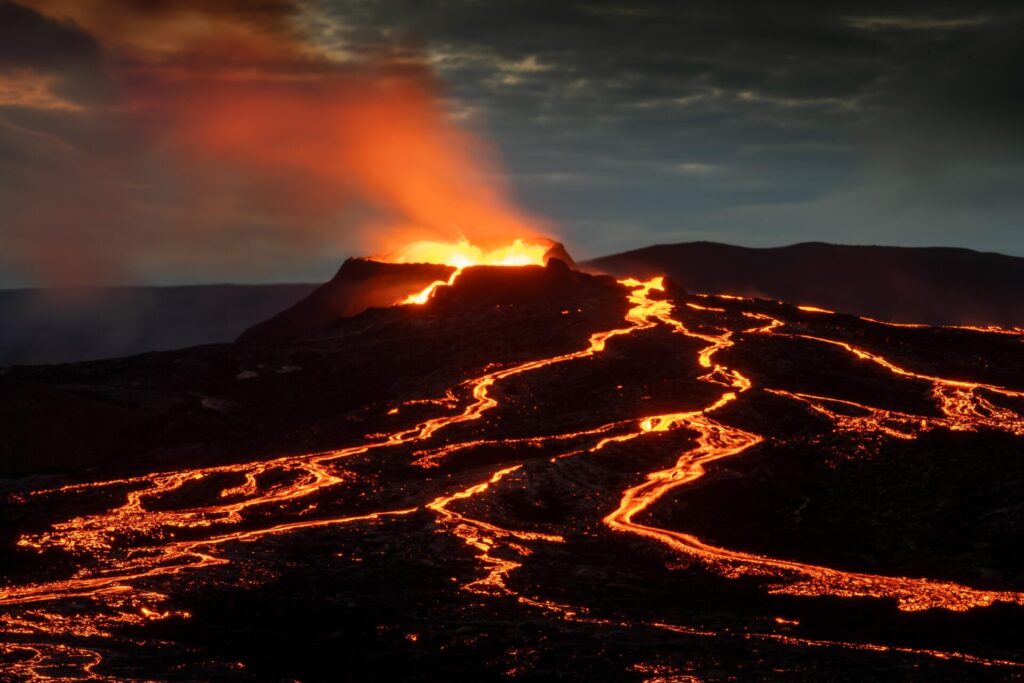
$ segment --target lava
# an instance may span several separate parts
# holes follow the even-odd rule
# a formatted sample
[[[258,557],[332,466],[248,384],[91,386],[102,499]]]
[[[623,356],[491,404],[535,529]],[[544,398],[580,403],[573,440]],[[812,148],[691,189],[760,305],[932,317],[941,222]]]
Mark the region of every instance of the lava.
[[[529,242],[519,237],[506,245],[486,250],[469,242],[464,238],[456,242],[422,241],[412,242],[397,251],[375,260],[396,263],[427,263],[447,265],[460,268],[478,265],[511,266],[544,265],[545,256],[552,245]]]
[[[230,561],[211,553],[216,545],[311,528],[375,520],[389,516],[410,514],[418,508],[381,511],[339,518],[299,521],[258,529],[217,533],[197,540],[157,543],[142,553],[120,547],[118,541],[128,536],[144,535],[157,541],[185,530],[217,529],[242,522],[245,510],[296,500],[345,481],[333,468],[334,462],[376,449],[429,439],[436,431],[461,422],[480,419],[485,412],[499,405],[487,392],[499,380],[555,364],[583,358],[603,351],[609,338],[652,325],[646,318],[647,294],[661,282],[646,283],[631,282],[630,300],[634,305],[626,319],[629,326],[592,334],[587,348],[559,356],[530,361],[483,375],[467,382],[473,400],[459,413],[428,420],[412,428],[391,433],[381,440],[341,450],[232,465],[165,473],[37,491],[33,495],[53,495],[124,486],[135,487],[126,494],[124,504],[101,514],[78,517],[54,526],[51,532],[21,537],[18,546],[42,552],[57,547],[76,555],[88,555],[98,567],[86,568],[69,579],[27,584],[0,590],[0,607],[83,597],[104,601],[111,591],[121,593],[131,582],[224,564]],[[173,493],[194,482],[218,475],[241,476],[242,483],[221,488],[216,504],[179,510],[150,510],[145,503]],[[449,520],[452,516],[445,507],[453,499],[465,497],[488,487],[484,484],[449,498],[441,497],[425,506]],[[260,490],[259,479],[270,472],[294,475],[284,483]],[[116,616],[102,615],[94,617],[110,621],[132,622],[137,613],[120,611]],[[41,671],[52,664],[45,659],[37,667]],[[61,629],[51,629],[49,635],[61,635]],[[242,499],[224,503],[220,501],[238,497]],[[0,613],[0,623],[10,623]]]
[[[455,242],[444,242],[424,240],[410,243],[400,249],[385,256],[374,257],[374,260],[392,263],[426,263],[452,266],[454,270],[448,279],[435,281],[422,290],[411,294],[402,300],[399,304],[425,304],[437,288],[443,286],[451,286],[465,268],[480,265],[509,267],[545,264],[547,255],[553,243],[530,242],[518,237],[507,244],[485,250],[463,238]]]
[[[650,525],[645,515],[668,494],[703,477],[712,462],[740,456],[769,438],[731,425],[724,411],[757,389],[779,396],[829,419],[837,431],[907,440],[931,430],[998,430],[1024,437],[1024,416],[992,402],[990,396],[1024,397],[1024,392],[995,385],[940,377],[908,370],[885,356],[838,339],[787,331],[787,323],[740,297],[722,297],[722,308],[690,302],[683,308],[668,298],[664,278],[619,281],[629,305],[621,326],[592,333],[578,350],[496,367],[447,389],[443,397],[418,399],[390,407],[386,414],[399,418],[405,405],[428,404],[443,414],[337,450],[40,489],[20,495],[20,500],[74,501],[75,497],[102,491],[113,503],[104,510],[72,517],[42,532],[22,535],[17,544],[24,552],[63,553],[77,564],[71,575],[0,587],[0,631],[5,639],[0,654],[18,659],[10,674],[18,680],[104,680],[102,648],[72,646],[60,641],[71,638],[114,639],[120,627],[191,616],[173,607],[175,578],[237,563],[235,545],[320,528],[383,524],[401,517],[429,519],[435,533],[458,539],[472,552],[483,574],[461,584],[462,590],[489,599],[507,598],[560,619],[618,629],[653,628],[685,636],[726,637],[730,634],[658,621],[593,616],[586,605],[572,605],[519,589],[509,577],[535,554],[536,544],[566,544],[569,533],[508,528],[462,506],[491,496],[515,479],[529,479],[533,467],[555,467],[566,458],[586,458],[607,448],[630,449],[672,431],[692,435],[694,445],[678,454],[669,466],[636,474],[636,481],[620,492],[613,508],[601,512],[606,535],[626,534],[653,541],[723,577],[760,576],[772,592],[799,596],[890,599],[903,611],[934,609],[961,611],[1002,602],[1024,605],[1021,592],[981,590],[948,581],[852,572],[720,547],[687,533]],[[509,438],[489,415],[502,405],[494,390],[502,381],[606,353],[610,341],[657,328],[700,344],[694,359],[702,381],[716,392],[702,408],[657,413],[538,436]],[[941,417],[915,415],[832,397],[765,386],[716,360],[718,353],[759,334],[835,347],[890,373],[896,379],[928,383]],[[440,483],[407,493],[403,503],[339,515],[318,511],[325,494],[336,497],[359,476],[345,465],[351,460],[405,453],[401,447],[413,447],[408,464],[428,471],[457,454],[485,446],[513,449],[524,444],[544,450],[545,460],[500,462],[474,482]],[[506,247],[485,252],[468,244],[421,243],[387,258],[399,262],[426,260],[456,268],[451,278],[409,298],[408,303],[423,303],[438,286],[449,284],[469,265],[542,265],[549,247],[517,240]],[[790,633],[802,623],[779,617],[773,622],[780,631],[749,631],[743,636],[801,647],[833,647],[874,652],[891,652],[991,666],[1017,667],[1021,663],[943,650],[815,638]],[[438,437],[468,423],[479,423],[481,434],[443,440]],[[739,327],[721,324],[726,319],[742,321]],[[800,307],[805,312],[832,314],[825,310]]]

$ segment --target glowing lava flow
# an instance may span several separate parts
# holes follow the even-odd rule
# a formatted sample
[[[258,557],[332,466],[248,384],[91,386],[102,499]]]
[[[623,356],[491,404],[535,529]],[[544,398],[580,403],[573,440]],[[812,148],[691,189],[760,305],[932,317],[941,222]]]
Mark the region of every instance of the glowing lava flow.
[[[844,571],[725,549],[704,542],[693,535],[659,528],[636,522],[634,518],[654,504],[668,492],[702,477],[707,463],[739,454],[760,442],[762,437],[714,421],[706,415],[735,400],[737,394],[730,390],[704,411],[649,417],[640,424],[642,432],[653,432],[682,427],[698,432],[697,446],[681,455],[673,467],[649,474],[644,482],[627,490],[617,508],[603,520],[613,529],[649,537],[701,561],[714,570],[728,576],[750,574],[770,576],[785,581],[773,587],[773,592],[812,596],[831,595],[843,597],[878,597],[895,599],[900,609],[911,611],[938,608],[961,611],[1002,601],[1024,605],[1024,594],[1018,592],[977,590],[951,582],[916,578],[889,577]],[[837,345],[898,375],[931,381],[939,387],[973,391],[979,388],[1014,396],[1020,393],[989,385],[938,378],[906,371],[880,356],[863,351],[843,342],[804,335],[790,335]],[[711,342],[698,356],[701,366],[710,367],[712,353],[733,344],[729,331],[717,337],[694,334],[659,307],[652,312],[660,321],[682,333]],[[727,384],[715,375],[725,376],[736,390],[743,391],[751,386],[749,380],[734,371],[715,366],[715,372],[705,376],[705,380]],[[775,321],[749,332],[773,334],[783,321]],[[950,398],[941,401],[944,410],[953,418],[946,402],[959,403]],[[1019,429],[1020,417],[1010,425],[1011,432]],[[873,412],[872,416],[880,426],[886,421]],[[1001,415],[985,425],[996,426]],[[868,425],[861,421],[855,427],[862,428]],[[755,318],[771,318],[756,313]],[[973,414],[968,419],[977,420]]]
[[[1018,326],[1006,327],[995,325],[939,325],[941,329],[977,332],[985,334],[997,334],[1015,336],[1024,336],[1024,328]],[[885,321],[866,316],[857,316],[860,320],[880,325],[895,327],[915,329],[931,329],[931,325],[916,323]],[[817,313],[831,315],[836,315],[836,311],[809,305],[799,305],[797,309],[804,312]]]
[[[485,250],[463,239],[457,242],[451,243],[431,241],[422,241],[414,242],[391,254],[374,259],[394,263],[426,263],[448,265],[455,269],[447,280],[437,280],[418,292],[409,295],[399,303],[404,305],[409,304],[425,304],[439,287],[452,285],[457,278],[466,267],[483,265],[513,267],[511,266],[544,265],[550,245],[528,242],[522,239],[516,239],[508,245],[489,250]]]
[[[489,480],[448,496],[442,496],[427,504],[428,508],[439,514],[443,525],[467,544],[479,551],[479,557],[490,569],[484,578],[466,584],[464,588],[473,592],[490,595],[512,595],[505,583],[505,576],[520,565],[520,563],[495,557],[490,553],[498,540],[511,538],[526,541],[542,540],[559,543],[565,541],[561,536],[541,533],[507,530],[480,520],[476,520],[448,509],[453,501],[466,499],[483,492],[522,466],[516,465],[499,470],[492,475]],[[512,548],[521,555],[530,555],[530,550],[524,546],[512,543]]]
[[[398,431],[379,441],[350,448],[310,455],[168,473],[40,491],[38,495],[122,485],[139,485],[144,488],[129,492],[123,505],[98,515],[80,517],[55,525],[52,531],[22,538],[18,545],[40,550],[57,547],[73,552],[86,552],[103,555],[114,551],[114,541],[119,534],[165,535],[173,530],[198,529],[241,522],[243,511],[259,506],[295,500],[345,481],[330,465],[335,461],[379,448],[426,440],[439,430],[457,423],[480,419],[484,412],[498,406],[488,390],[499,380],[552,365],[586,357],[603,351],[610,338],[654,325],[647,318],[647,296],[655,284],[631,281],[630,301],[635,304],[627,315],[628,326],[591,334],[587,348],[557,356],[523,363],[488,373],[466,382],[474,401],[457,414],[428,420],[410,429]],[[125,580],[176,572],[184,566],[203,566],[216,562],[194,550],[205,543],[220,543],[261,533],[276,533],[276,528],[260,532],[237,532],[206,540],[163,546],[156,562],[152,556],[118,563],[119,573],[105,572],[94,579],[82,578],[0,591],[0,605],[72,594],[91,594],[97,589]],[[155,511],[146,508],[145,501],[179,490],[186,485],[216,475],[243,475],[244,483],[220,489],[219,498],[251,496],[240,500],[181,510]],[[257,486],[257,479],[271,472],[293,474],[295,478],[261,492]],[[288,525],[288,529],[322,526],[324,521],[309,521]],[[338,523],[364,519],[355,517],[333,520]],[[185,563],[168,565],[169,560]]]
[[[651,292],[664,290],[661,277],[644,284],[631,279],[622,283],[632,287],[630,317],[639,328],[661,323],[680,333],[709,343],[698,355],[699,365],[712,370],[701,379],[730,388],[704,410],[650,416],[640,421],[636,432],[601,439],[589,452],[596,452],[609,444],[629,441],[645,434],[685,428],[698,432],[696,447],[683,453],[673,467],[648,474],[644,482],[625,491],[618,508],[603,519],[610,528],[651,538],[699,560],[713,570],[732,577],[748,574],[770,577],[776,583],[772,592],[809,596],[880,597],[895,599],[900,609],[911,611],[937,607],[958,611],[1002,601],[1024,604],[1024,594],[1006,591],[980,591],[949,582],[854,573],[730,550],[705,543],[695,536],[639,523],[633,519],[671,490],[701,478],[709,462],[738,455],[763,440],[760,436],[719,423],[706,415],[734,401],[740,393],[751,389],[751,382],[740,373],[713,363],[712,354],[733,344],[731,331],[714,336],[694,332],[670,316],[672,303],[650,298]],[[489,480],[453,495],[437,499],[428,506],[441,514],[454,533],[478,551],[478,558],[489,568],[485,577],[463,586],[468,590],[489,595],[504,595],[572,621],[609,624],[618,622],[586,616],[583,608],[517,594],[509,588],[505,579],[522,563],[494,555],[495,545],[505,538],[506,545],[523,557],[530,555],[529,549],[509,539],[564,542],[560,536],[508,530],[449,510],[448,506],[454,501],[479,495],[521,467],[517,465],[497,471]],[[912,654],[990,666],[1020,667],[1018,662],[983,658],[963,653],[866,643],[809,639],[773,633],[747,633],[748,637],[797,645]],[[691,635],[710,636],[716,633],[654,622],[631,625],[655,627]],[[761,314],[749,315],[769,322],[748,332],[770,332],[784,323]]]
[[[545,460],[585,456],[615,444],[627,448],[668,431],[694,432],[696,442],[668,467],[650,473],[622,493],[617,507],[602,519],[610,529],[657,541],[725,576],[753,575],[768,578],[772,591],[798,595],[891,598],[904,610],[935,608],[963,610],[1000,601],[1024,604],[1024,593],[978,590],[945,581],[854,573],[717,547],[683,532],[659,528],[642,521],[643,514],[669,493],[702,477],[709,463],[741,454],[765,440],[762,436],[730,426],[710,415],[739,402],[754,387],[750,378],[715,361],[718,352],[741,343],[744,335],[767,334],[837,346],[902,378],[929,382],[944,417],[928,418],[875,408],[845,400],[764,387],[765,391],[799,402],[832,420],[837,429],[909,440],[926,429],[1000,429],[1024,437],[1024,417],[985,398],[984,391],[1019,399],[1024,392],[910,372],[879,355],[824,337],[778,332],[786,323],[764,313],[740,311],[758,326],[736,332],[716,326],[714,334],[692,329],[675,317],[676,305],[663,297],[664,279],[622,281],[629,304],[622,326],[591,334],[582,349],[494,369],[467,380],[438,399],[421,399],[444,409],[447,413],[347,449],[39,490],[22,497],[61,497],[99,491],[121,502],[110,509],[57,523],[46,532],[22,536],[17,545],[41,553],[57,549],[82,562],[71,577],[0,587],[0,632],[12,642],[0,643],[0,655],[21,655],[13,675],[22,680],[107,680],[95,671],[104,661],[99,651],[51,642],[62,637],[110,638],[119,626],[190,615],[166,607],[170,597],[147,587],[151,580],[233,563],[232,544],[309,529],[373,523],[417,513],[430,515],[438,532],[459,538],[483,566],[484,575],[461,585],[467,592],[490,597],[507,597],[566,619],[593,624],[654,628],[690,635],[715,636],[716,632],[649,621],[631,623],[584,616],[588,610],[517,593],[507,579],[533,552],[530,543],[566,543],[562,534],[508,529],[454,508],[490,493],[527,473],[522,462],[503,463],[479,481],[439,495],[436,489],[398,507],[338,516],[317,512],[321,492],[338,490],[356,476],[341,466],[349,459],[405,445],[423,445],[412,465],[431,468],[454,453],[484,445],[507,446],[522,444],[541,446],[581,439],[590,445]],[[515,439],[477,438],[438,444],[430,441],[440,430],[481,419],[500,404],[491,391],[501,380],[601,354],[611,339],[659,326],[703,343],[696,356],[701,381],[722,389],[704,408],[615,421],[575,431]],[[414,250],[395,259],[445,258],[456,269],[447,285],[467,266],[479,263],[515,265],[543,262],[543,248],[516,241],[507,252],[456,251],[440,257]],[[803,646],[829,646],[1012,666],[1018,663],[936,650],[821,640],[774,633],[748,633],[749,637]],[[688,303],[691,315],[728,314],[728,309]],[[439,282],[414,296],[427,300]],[[205,501],[175,508],[180,499]],[[268,523],[268,510],[286,516]],[[844,415],[831,407],[857,412],[863,415]]]
[[[158,612],[134,599],[125,601],[123,593],[138,594],[131,584],[143,580],[229,563],[228,559],[212,554],[216,546],[305,529],[371,521],[417,511],[418,507],[333,518],[304,520],[239,531],[223,531],[246,520],[246,511],[299,500],[345,481],[345,475],[336,471],[335,462],[376,449],[427,440],[440,429],[479,418],[498,403],[487,392],[499,380],[555,364],[583,358],[603,351],[609,339],[654,325],[648,319],[649,291],[660,286],[660,280],[649,283],[629,282],[631,307],[626,317],[627,326],[591,334],[586,348],[558,356],[530,361],[488,373],[467,382],[473,401],[457,414],[427,420],[410,429],[397,431],[378,441],[336,451],[92,483],[78,484],[33,492],[32,496],[65,495],[91,490],[127,487],[125,503],[106,512],[78,517],[53,526],[51,531],[22,537],[17,545],[41,552],[55,548],[89,558],[93,566],[85,566],[71,578],[0,588],[0,608],[87,596],[106,608],[82,620],[108,625],[131,623],[156,616],[187,616],[180,613]],[[219,491],[216,503],[177,510],[150,509],[147,503],[213,478]],[[45,680],[45,672],[61,666],[45,656],[47,652],[64,653],[45,644],[20,643],[13,649],[32,653],[29,679]],[[440,515],[443,525],[459,517],[447,509],[448,503],[488,488],[486,482],[451,496],[443,496],[424,506]],[[71,629],[44,614],[32,630],[49,636],[72,635],[83,625]],[[0,613],[0,633],[16,633],[14,615]],[[98,663],[99,655],[92,652],[79,672],[87,675]],[[508,532],[487,526],[488,533],[535,539],[543,536]],[[148,539],[141,552],[137,545],[122,546],[125,539]],[[200,539],[162,541],[184,533],[200,534]],[[284,478],[283,483],[261,484],[270,475]],[[516,566],[499,564],[497,577]],[[493,474],[492,483],[516,468]],[[461,536],[466,525],[454,525],[454,534]],[[96,633],[107,633],[96,625]]]
[[[937,426],[956,431],[975,431],[982,428],[1006,431],[1018,435],[1024,435],[1024,417],[1008,409],[995,405],[981,394],[985,391],[1012,398],[1024,398],[1024,392],[986,383],[949,379],[912,371],[899,366],[882,356],[854,346],[847,342],[806,334],[774,332],[777,326],[759,329],[758,332],[808,340],[841,348],[859,359],[867,361],[880,367],[899,377],[926,382],[932,384],[932,394],[945,419],[939,420],[909,416],[903,417],[919,420],[926,426]],[[895,418],[897,414],[849,402],[845,402],[876,414],[885,413],[889,419]],[[821,409],[820,402],[817,406],[818,412],[831,413]],[[807,403],[807,397],[793,396]]]

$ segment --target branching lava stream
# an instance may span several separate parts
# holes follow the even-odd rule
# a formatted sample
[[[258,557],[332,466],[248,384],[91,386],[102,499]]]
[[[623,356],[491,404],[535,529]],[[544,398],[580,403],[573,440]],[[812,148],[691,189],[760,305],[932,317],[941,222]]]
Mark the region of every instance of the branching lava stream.
[[[529,609],[596,627],[655,629],[685,637],[719,637],[718,631],[665,623],[655,616],[645,620],[599,616],[585,605],[572,605],[519,589],[511,578],[540,544],[564,544],[572,529],[562,533],[508,528],[466,510],[466,506],[565,458],[584,459],[610,448],[630,449],[670,432],[693,435],[694,443],[665,468],[635,473],[633,483],[616,495],[617,504],[601,512],[608,536],[634,535],[698,562],[708,571],[727,577],[762,577],[771,592],[797,596],[890,599],[905,611],[935,609],[962,611],[999,602],[1024,605],[1024,592],[980,590],[949,581],[858,573],[720,547],[685,532],[660,528],[645,521],[647,512],[668,493],[702,478],[709,463],[742,455],[768,438],[730,425],[722,410],[740,403],[748,393],[763,390],[830,420],[837,432],[870,433],[907,441],[928,430],[998,430],[1024,438],[1024,416],[990,401],[986,395],[1022,398],[1024,391],[915,373],[884,357],[836,339],[783,330],[789,323],[725,297],[723,307],[672,303],[661,277],[647,281],[623,280],[620,284],[630,306],[622,326],[594,333],[580,350],[491,369],[450,389],[447,399],[433,401],[446,413],[365,442],[332,451],[41,489],[18,494],[24,500],[68,500],[101,493],[116,503],[103,510],[67,519],[40,533],[22,535],[17,544],[23,551],[69,557],[75,566],[67,575],[0,587],[1,651],[11,680],[106,680],[104,640],[128,649],[139,644],[120,632],[126,627],[191,616],[175,606],[176,579],[242,561],[241,544],[317,529],[383,525],[419,516],[429,520],[437,534],[458,538],[475,556],[483,574],[461,585],[463,590],[490,600],[510,598]],[[501,433],[501,421],[490,417],[503,406],[494,389],[507,380],[582,361],[605,353],[613,339],[640,336],[657,328],[701,346],[696,357],[700,381],[718,393],[702,408],[630,417],[561,433],[515,438]],[[901,379],[928,383],[941,417],[926,417],[868,406],[845,399],[758,386],[744,374],[716,362],[716,353],[758,336],[807,341],[840,349]],[[401,504],[339,515],[318,514],[319,501],[352,483],[358,475],[345,467],[348,461],[403,456],[415,446],[413,465],[427,471],[482,446],[510,448],[525,443],[545,450],[550,459],[498,463],[473,482],[443,482],[409,493]],[[1018,662],[935,649],[865,642],[845,642],[790,634],[784,619],[777,631],[750,629],[745,637],[800,647],[830,647],[956,660],[969,664],[1018,667]],[[478,423],[483,436],[441,440],[454,426]],[[435,283],[406,303],[422,303],[443,283]],[[203,504],[180,504],[192,490],[202,492]],[[730,327],[720,320],[742,320]]]

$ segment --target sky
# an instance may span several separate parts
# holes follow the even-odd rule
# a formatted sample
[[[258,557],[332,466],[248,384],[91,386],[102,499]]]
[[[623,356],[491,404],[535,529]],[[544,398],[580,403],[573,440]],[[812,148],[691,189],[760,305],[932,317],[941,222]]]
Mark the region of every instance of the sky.
[[[957,247],[1024,255],[1024,4],[1010,2],[755,2],[312,0],[0,0],[0,285],[318,281],[330,276],[346,256],[376,253],[408,238],[491,239],[520,232],[552,235],[581,259],[658,243],[704,240],[770,247],[804,241]]]

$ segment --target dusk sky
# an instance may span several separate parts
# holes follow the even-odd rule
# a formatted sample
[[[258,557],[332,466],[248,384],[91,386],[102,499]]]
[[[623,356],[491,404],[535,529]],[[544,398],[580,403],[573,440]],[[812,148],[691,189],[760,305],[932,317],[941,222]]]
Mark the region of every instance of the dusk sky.
[[[1020,2],[486,2],[290,1],[0,0],[0,287],[39,284],[318,281],[330,276],[345,256],[375,252],[399,233],[426,237],[510,233],[520,224],[563,240],[578,259],[659,243],[708,240],[751,246],[775,246],[804,241],[925,246],[958,246],[1024,256],[1024,9]]]

